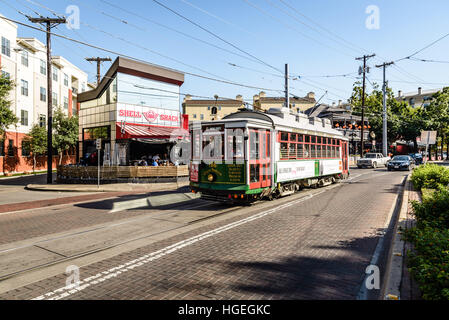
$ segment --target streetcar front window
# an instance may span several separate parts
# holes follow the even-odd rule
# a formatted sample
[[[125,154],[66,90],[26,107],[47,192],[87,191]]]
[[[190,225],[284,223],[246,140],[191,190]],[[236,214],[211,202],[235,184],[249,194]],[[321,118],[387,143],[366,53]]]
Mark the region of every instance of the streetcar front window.
[[[227,140],[227,155],[226,159],[229,160],[240,160],[244,159],[244,129],[238,128],[236,129],[228,129],[226,130]]]

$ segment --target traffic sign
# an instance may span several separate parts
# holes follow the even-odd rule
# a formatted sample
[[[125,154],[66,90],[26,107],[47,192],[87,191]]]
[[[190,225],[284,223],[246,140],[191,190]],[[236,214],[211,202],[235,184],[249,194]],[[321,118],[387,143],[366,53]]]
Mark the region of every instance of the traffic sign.
[[[96,140],[96,148],[97,150],[101,150],[101,143],[102,141],[101,140],[103,139],[99,138],[97,139]]]

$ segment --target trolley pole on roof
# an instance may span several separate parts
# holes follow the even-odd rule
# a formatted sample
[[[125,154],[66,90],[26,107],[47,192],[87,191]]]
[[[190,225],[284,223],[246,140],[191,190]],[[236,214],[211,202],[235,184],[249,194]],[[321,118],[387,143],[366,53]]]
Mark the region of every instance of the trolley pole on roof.
[[[371,54],[373,55],[364,55],[363,57],[357,58],[355,59],[358,60],[363,60],[363,69],[362,71],[363,75],[363,79],[362,100],[362,117],[361,122],[362,120],[361,129],[361,156],[363,159],[364,151],[364,127],[365,123],[364,118],[365,101],[366,73],[367,71],[369,74],[369,69],[367,69],[366,63],[367,59],[371,58],[375,56],[375,54]]]
[[[52,147],[52,132],[53,110],[52,103],[53,105],[52,96],[52,76],[51,49],[51,29],[59,24],[63,24],[67,22],[65,18],[43,18],[45,17],[36,18],[28,17],[29,21],[33,23],[38,23],[44,25],[46,28],[46,35],[47,57],[47,184],[52,184],[52,162],[53,158]]]
[[[383,67],[383,153],[386,158],[388,152],[387,133],[387,116],[386,95],[386,89],[387,85],[386,80],[386,67],[391,65],[395,63],[393,62],[388,62],[390,63],[385,63],[378,65],[375,66],[378,68]]]
[[[289,108],[289,83],[288,68],[288,64],[285,64],[285,106],[288,110]]]

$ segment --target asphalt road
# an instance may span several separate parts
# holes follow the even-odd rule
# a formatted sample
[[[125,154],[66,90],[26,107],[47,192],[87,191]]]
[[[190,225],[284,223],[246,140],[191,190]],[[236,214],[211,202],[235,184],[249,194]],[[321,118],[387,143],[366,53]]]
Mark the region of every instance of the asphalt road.
[[[306,189],[294,195],[269,202],[262,202],[249,207],[234,207],[198,200],[192,200],[175,204],[168,204],[174,195],[163,196],[158,207],[149,207],[141,196],[127,197],[58,206],[52,209],[35,209],[18,213],[0,215],[0,279],[0,299],[54,298],[59,299],[354,299],[360,294],[367,267],[376,253],[382,278],[383,264],[382,259],[387,249],[376,251],[382,230],[386,227],[399,189],[407,172],[388,172],[384,169],[353,169],[350,181],[320,189]],[[64,273],[70,264],[80,267],[80,288],[64,288],[69,275]],[[132,209],[113,212],[114,203],[119,201]],[[371,290],[369,297],[374,299],[380,290]]]

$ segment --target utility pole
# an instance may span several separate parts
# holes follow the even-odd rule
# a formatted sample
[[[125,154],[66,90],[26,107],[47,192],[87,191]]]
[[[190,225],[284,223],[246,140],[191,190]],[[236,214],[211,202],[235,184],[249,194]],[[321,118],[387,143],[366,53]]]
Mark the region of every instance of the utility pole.
[[[111,58],[107,57],[106,58],[96,57],[93,57],[89,58],[85,58],[87,61],[92,62],[96,62],[97,64],[97,88],[99,84],[101,79],[100,70],[100,66],[101,62],[106,61],[111,61]]]
[[[365,92],[366,74],[367,70],[366,63],[367,59],[371,58],[375,56],[375,54],[371,54],[373,55],[364,55],[363,57],[357,58],[355,59],[358,60],[362,60],[363,58],[363,71],[362,69],[363,75],[363,79],[362,100],[362,117],[361,122],[362,120],[361,129],[361,157],[363,157],[364,153],[364,123],[365,125],[364,119],[365,99]]]
[[[52,184],[52,162],[53,158],[52,147],[52,122],[53,118],[52,99],[52,89],[51,48],[51,29],[56,26],[60,24],[67,23],[65,18],[48,18],[41,17],[37,18],[27,17],[33,23],[38,23],[46,26],[46,35],[47,57],[47,115],[48,119],[47,128],[47,184]]]
[[[288,68],[288,64],[285,64],[285,106],[288,110],[289,108],[289,81]]]
[[[385,62],[385,63],[378,65],[375,66],[378,68],[383,67],[383,153],[386,158],[388,152],[387,129],[387,116],[386,95],[386,90],[387,86],[386,77],[386,67],[391,65],[395,63],[393,62]]]

